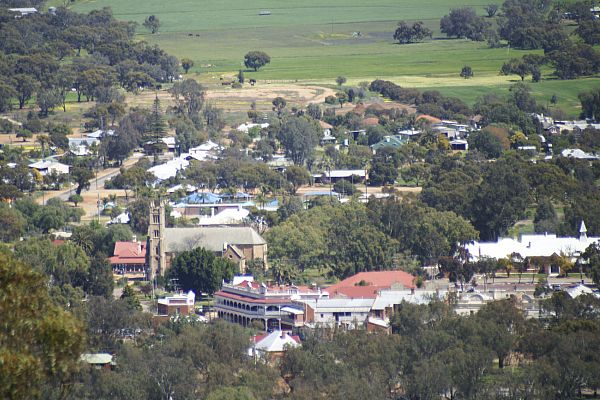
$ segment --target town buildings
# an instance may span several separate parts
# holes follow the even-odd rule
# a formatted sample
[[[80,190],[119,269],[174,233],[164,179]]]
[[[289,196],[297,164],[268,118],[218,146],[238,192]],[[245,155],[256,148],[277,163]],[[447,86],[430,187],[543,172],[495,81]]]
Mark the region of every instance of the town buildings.
[[[323,291],[319,288],[311,288],[300,286],[269,286],[264,283],[260,284],[250,279],[236,284],[223,284],[221,290],[215,293],[215,309],[219,318],[245,326],[252,326],[257,324],[268,330],[291,330],[304,326],[304,311],[295,301],[302,300],[312,300],[328,298],[328,293]]]
[[[146,256],[146,243],[135,241],[129,242],[116,242],[114,248],[113,255],[108,259],[113,270],[113,274],[130,279],[137,280],[142,280],[149,279],[149,274]]]

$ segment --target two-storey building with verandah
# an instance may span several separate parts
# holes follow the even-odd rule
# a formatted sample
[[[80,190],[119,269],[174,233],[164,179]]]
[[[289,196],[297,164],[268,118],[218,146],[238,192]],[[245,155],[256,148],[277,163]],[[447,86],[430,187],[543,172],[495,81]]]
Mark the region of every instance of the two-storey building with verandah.
[[[215,308],[219,318],[245,326],[251,326],[257,322],[267,330],[292,330],[304,325],[304,310],[294,303],[295,300],[302,300],[328,298],[328,293],[317,288],[311,288],[304,286],[285,285],[269,286],[250,281],[244,281],[236,285],[226,283],[215,295]]]

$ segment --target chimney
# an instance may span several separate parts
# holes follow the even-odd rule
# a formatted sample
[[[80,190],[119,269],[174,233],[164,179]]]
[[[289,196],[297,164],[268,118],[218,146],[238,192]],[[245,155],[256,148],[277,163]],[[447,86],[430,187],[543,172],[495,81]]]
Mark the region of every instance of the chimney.
[[[133,234],[135,235],[132,235],[132,240],[135,244],[137,241],[137,235]]]
[[[228,247],[228,243],[226,242],[224,242],[223,245],[223,252],[226,252]]]

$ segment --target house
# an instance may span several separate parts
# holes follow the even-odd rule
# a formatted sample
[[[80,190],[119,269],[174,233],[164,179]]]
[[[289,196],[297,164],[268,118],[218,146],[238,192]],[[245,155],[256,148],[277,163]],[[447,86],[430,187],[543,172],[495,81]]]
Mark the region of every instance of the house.
[[[29,163],[28,167],[36,170],[43,176],[54,173],[59,174],[69,174],[70,166],[53,160],[41,160],[30,164]]]
[[[416,278],[412,275],[400,270],[392,271],[377,271],[361,272],[328,287],[327,290],[332,298],[340,295],[347,296],[347,291],[355,287],[372,287],[376,290],[395,289],[415,289],[414,279]]]
[[[147,171],[151,173],[156,177],[158,181],[163,181],[176,176],[181,171],[185,169],[189,166],[189,161],[182,158],[176,158],[163,164],[157,165],[150,168]]]
[[[168,152],[173,153],[175,152],[177,144],[176,142],[176,138],[173,136],[168,136],[161,139],[161,140],[165,145],[168,151]]]
[[[572,158],[586,160],[596,160],[600,159],[600,156],[593,154],[584,152],[583,150],[579,149],[565,149],[561,151],[561,156],[569,158]]]
[[[172,194],[178,191],[183,191],[187,193],[192,193],[196,191],[198,187],[191,185],[187,184],[183,185],[179,184],[167,189],[167,193]]]
[[[436,117],[434,117],[430,115],[424,114],[420,114],[422,115],[417,116],[416,121],[424,120],[425,121],[431,124],[441,123],[443,121],[442,120]]]
[[[209,216],[202,216],[199,218],[198,225],[203,226],[213,226],[218,225],[222,226],[227,225],[239,225],[246,221],[249,216],[250,211],[239,206],[236,208],[226,208],[220,212],[216,214]]]
[[[346,329],[355,329],[363,327],[368,317],[372,306],[375,300],[370,298],[364,299],[330,298],[316,299],[302,299],[296,300],[296,304],[304,307],[305,323],[309,326],[322,326],[330,328],[338,327],[342,327]]]
[[[397,135],[401,137],[403,141],[404,140],[407,141],[411,139],[415,138],[422,134],[422,131],[413,129],[409,129],[397,130]]]
[[[240,125],[235,129],[237,130],[244,133],[248,134],[251,129],[258,127],[259,131],[261,129],[265,129],[269,127],[269,123],[256,124],[258,123],[250,123],[246,122],[246,123]]]
[[[104,130],[99,129],[95,131],[90,133],[86,133],[86,137],[99,140],[106,136],[113,136],[115,132],[114,130],[108,130],[104,131]]]
[[[17,18],[23,17],[37,13],[39,11],[35,8],[31,7],[26,7],[24,8],[9,8],[8,10],[11,12],[18,14],[14,17]]]
[[[382,140],[370,146],[372,150],[373,154],[377,154],[377,151],[384,148],[390,148],[395,149],[399,148],[405,144],[410,140],[404,136],[399,134],[397,135],[385,136]]]
[[[113,255],[108,259],[113,271],[113,274],[130,279],[134,279],[143,280],[148,278],[148,266],[146,258],[146,243],[135,241],[129,242],[116,242],[114,248]]]
[[[165,316],[178,315],[182,314],[187,315],[194,314],[195,310],[195,293],[190,290],[187,294],[181,293],[160,299],[157,302],[157,316]]]
[[[321,182],[327,183],[331,182],[334,183],[340,180],[344,179],[348,180],[352,180],[356,183],[360,182],[368,178],[366,170],[362,169],[357,169],[355,170],[329,170],[324,172],[321,177]]]
[[[235,284],[224,283],[220,291],[215,294],[215,307],[218,317],[230,322],[237,323],[243,326],[252,326],[258,323],[266,330],[278,330],[285,329],[294,330],[304,325],[304,311],[295,301],[300,300],[318,299],[328,297],[328,293],[322,291],[318,288],[309,288],[304,286],[286,285],[269,285],[255,282],[251,279]]]
[[[587,286],[582,284],[578,284],[573,286],[567,287],[567,288],[563,290],[572,298],[576,298],[582,295],[593,295],[598,298],[600,297],[600,293],[596,290],[594,290]]]
[[[130,220],[130,216],[127,212],[123,212],[114,218],[110,220],[107,224],[109,225],[116,224],[129,224]]]
[[[114,358],[114,356],[108,353],[85,353],[80,356],[80,361],[85,363],[96,369],[113,370],[116,365]]]
[[[495,242],[479,242],[475,241],[465,246],[470,258],[476,261],[483,257],[499,259],[509,257],[513,254],[519,254],[522,258],[533,257],[550,257],[554,255],[564,255],[570,258],[575,258],[587,248],[591,244],[600,242],[600,237],[588,237],[585,224],[582,220],[579,237],[558,237],[554,234],[542,234],[522,235],[519,239],[507,238],[500,238]],[[556,269],[552,270],[551,266],[547,266],[547,273],[560,273]]]
[[[467,151],[469,146],[467,141],[462,139],[457,139],[450,141],[451,150],[462,151]]]
[[[189,148],[187,153],[180,156],[185,157],[189,160],[190,159],[194,159],[198,161],[202,161],[210,159],[216,159],[219,152],[223,150],[223,147],[209,140],[195,147]]]
[[[279,330],[275,330],[268,334],[256,335],[251,338],[252,344],[247,351],[247,355],[255,359],[260,358],[272,364],[283,357],[287,349],[301,347],[301,341],[299,336],[291,335],[287,332]]]

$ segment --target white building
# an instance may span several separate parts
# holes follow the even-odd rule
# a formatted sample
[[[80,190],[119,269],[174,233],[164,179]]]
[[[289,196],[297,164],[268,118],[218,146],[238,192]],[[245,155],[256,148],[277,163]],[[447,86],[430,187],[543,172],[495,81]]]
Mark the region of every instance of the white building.
[[[42,160],[29,164],[29,168],[36,169],[43,176],[55,172],[58,174],[68,174],[70,169],[69,165],[64,164],[53,160]]]
[[[349,329],[355,329],[363,325],[366,321],[368,317],[375,300],[374,298],[362,299],[336,298],[324,298],[320,299],[316,299],[296,300],[297,303],[304,306],[304,313],[306,320],[317,325],[324,325],[330,327],[343,326]]]
[[[558,237],[554,234],[544,234],[522,235],[519,239],[507,238],[500,238],[495,242],[473,242],[467,245],[466,249],[472,259],[477,260],[483,257],[499,259],[509,257],[514,253],[518,253],[522,258],[540,256],[549,257],[554,254],[561,255],[565,255],[571,258],[575,258],[589,246],[600,241],[600,237],[588,237],[585,224],[582,220],[579,237]]]

